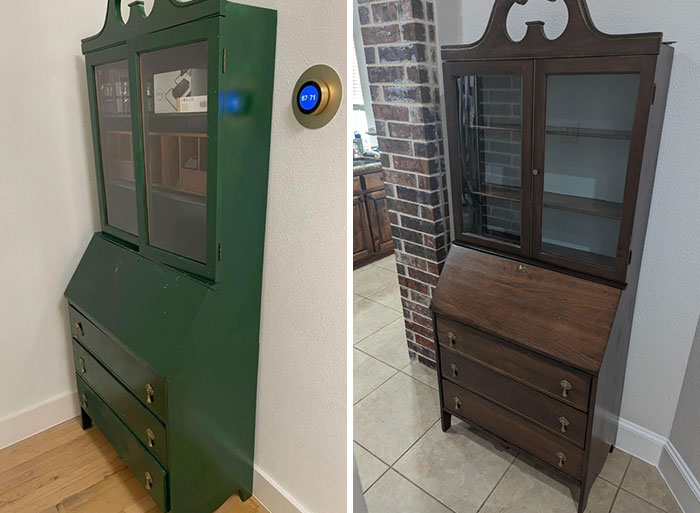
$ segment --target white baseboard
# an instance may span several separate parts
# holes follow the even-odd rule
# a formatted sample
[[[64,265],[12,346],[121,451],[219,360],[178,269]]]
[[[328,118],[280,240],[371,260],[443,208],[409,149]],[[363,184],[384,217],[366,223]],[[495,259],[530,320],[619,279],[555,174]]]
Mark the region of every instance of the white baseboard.
[[[0,449],[4,448],[73,418],[80,414],[77,397],[77,392],[67,392],[0,419]]]
[[[265,472],[255,465],[254,470],[253,493],[257,500],[271,513],[308,513],[308,511],[303,507],[283,488],[277,483]]]
[[[616,447],[657,467],[681,507],[685,513],[700,513],[700,483],[671,442],[666,438],[625,419],[620,418],[619,423]]]
[[[700,483],[689,468],[686,463],[670,441],[669,441],[662,453],[658,467],[660,472],[685,513],[696,513],[700,512]]]
[[[662,451],[668,442],[666,438],[625,419],[621,418],[619,420],[616,447],[654,466],[658,466]]]

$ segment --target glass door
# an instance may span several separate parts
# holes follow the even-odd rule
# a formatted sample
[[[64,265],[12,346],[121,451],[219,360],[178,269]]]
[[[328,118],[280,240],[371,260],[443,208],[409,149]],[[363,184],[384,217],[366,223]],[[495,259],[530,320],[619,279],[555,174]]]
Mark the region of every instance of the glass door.
[[[138,243],[139,229],[137,196],[140,180],[135,171],[134,137],[132,119],[132,80],[125,46],[89,55],[87,59],[88,82],[93,116],[93,137],[95,149],[101,215],[103,231],[135,244]]]
[[[532,83],[533,61],[515,62],[463,63],[445,63],[444,72],[448,133],[459,135],[449,141],[449,156],[452,173],[452,205],[456,240],[516,254],[528,255],[529,251],[529,218],[531,185],[530,170],[531,161]]]
[[[146,36],[135,45],[138,66],[139,92],[139,113],[143,130],[143,161],[145,172],[145,224],[143,228],[146,252],[156,259],[190,272],[214,279],[216,232],[216,143],[218,102],[216,90],[219,68],[219,51],[216,38],[211,37],[217,27],[215,19]]]
[[[616,271],[628,256],[629,240],[623,240],[622,235],[631,233],[631,217],[624,213],[633,211],[635,198],[626,191],[635,191],[639,173],[638,163],[630,159],[644,142],[635,140],[635,134],[643,133],[643,129],[635,130],[639,121],[638,101],[644,61],[635,57],[624,59],[574,59],[537,62],[535,157],[534,181],[535,193],[533,231],[536,259],[606,278],[614,279]]]

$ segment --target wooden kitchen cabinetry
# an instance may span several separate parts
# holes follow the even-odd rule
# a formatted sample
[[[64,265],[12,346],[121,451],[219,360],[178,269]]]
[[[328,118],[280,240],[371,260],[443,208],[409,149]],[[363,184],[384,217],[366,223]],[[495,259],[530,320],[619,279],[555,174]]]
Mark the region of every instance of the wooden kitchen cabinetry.
[[[454,240],[432,301],[437,347],[443,430],[447,430],[454,415],[500,439],[580,485],[579,512],[583,512],[591,488],[615,442],[637,288],[672,65],[673,47],[662,42],[662,34],[605,35],[594,27],[585,0],[564,0],[569,12],[568,28],[557,40],[546,39],[541,22],[530,22],[525,37],[517,43],[509,38],[505,24],[509,10],[518,0],[497,0],[485,36],[475,44],[441,47],[452,197],[451,212]]]
[[[393,243],[383,176],[383,170],[377,165],[362,168],[356,172],[353,178],[353,264],[355,268],[359,267],[374,260],[390,255],[393,251]]]

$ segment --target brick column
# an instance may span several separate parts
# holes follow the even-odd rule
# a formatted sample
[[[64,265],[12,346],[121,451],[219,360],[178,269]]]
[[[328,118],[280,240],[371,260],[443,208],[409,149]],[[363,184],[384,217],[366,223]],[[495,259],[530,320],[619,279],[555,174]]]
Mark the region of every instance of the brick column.
[[[357,0],[377,132],[383,167],[403,305],[408,347],[410,354],[431,367],[435,367],[435,336],[428,307],[447,253],[449,241],[449,226],[445,169],[442,154],[438,75],[433,2],[424,0],[397,0],[391,1]]]

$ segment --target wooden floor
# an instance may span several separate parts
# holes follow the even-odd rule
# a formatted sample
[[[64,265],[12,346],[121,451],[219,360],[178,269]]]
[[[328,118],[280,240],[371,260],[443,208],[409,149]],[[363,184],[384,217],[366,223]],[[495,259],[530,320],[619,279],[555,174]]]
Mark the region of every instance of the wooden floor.
[[[125,465],[97,428],[82,431],[80,419],[74,419],[0,451],[0,513],[161,513],[144,488]],[[269,513],[253,497],[244,504],[236,494],[214,513]]]

